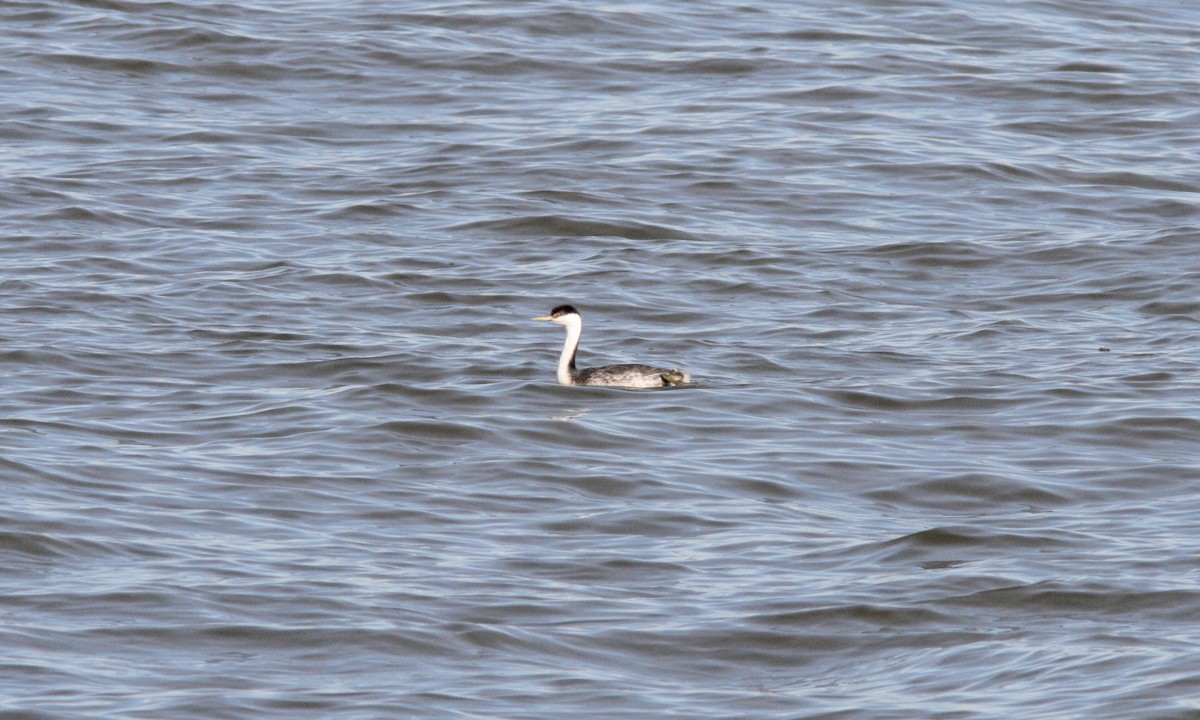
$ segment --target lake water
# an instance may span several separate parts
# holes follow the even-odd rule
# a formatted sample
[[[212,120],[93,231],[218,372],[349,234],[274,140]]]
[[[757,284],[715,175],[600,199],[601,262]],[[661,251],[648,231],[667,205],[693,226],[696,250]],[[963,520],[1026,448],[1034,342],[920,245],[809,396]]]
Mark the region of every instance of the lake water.
[[[836,2],[508,2],[9,0],[0,6],[0,492],[0,718],[689,718],[1200,718],[1200,10],[1192,1]],[[688,368],[693,385],[658,391],[560,387],[553,378],[563,330],[529,320],[569,301],[586,317],[581,364],[647,361]]]

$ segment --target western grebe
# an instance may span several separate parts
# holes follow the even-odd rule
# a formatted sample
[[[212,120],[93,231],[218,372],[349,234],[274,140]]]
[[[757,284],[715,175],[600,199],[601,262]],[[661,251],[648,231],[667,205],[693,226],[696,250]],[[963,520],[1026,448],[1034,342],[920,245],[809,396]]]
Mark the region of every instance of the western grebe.
[[[560,305],[552,310],[550,315],[532,319],[556,323],[566,328],[567,336],[557,368],[557,380],[561,385],[609,386],[641,388],[672,386],[690,382],[690,375],[684,370],[659,368],[641,364],[622,364],[583,369],[576,368],[575,362],[582,329],[582,318],[572,305]]]

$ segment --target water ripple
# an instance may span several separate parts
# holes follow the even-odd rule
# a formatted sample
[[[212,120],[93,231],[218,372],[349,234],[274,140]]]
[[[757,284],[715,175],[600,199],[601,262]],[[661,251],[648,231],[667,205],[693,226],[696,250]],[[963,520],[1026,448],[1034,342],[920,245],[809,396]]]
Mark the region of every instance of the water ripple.
[[[654,717],[1175,717],[1194,713],[1195,530],[1198,265],[1196,14],[1184,3],[850,6],[702,1],[674,6],[383,2],[293,4],[27,0],[2,5],[4,174],[0,416],[4,641],[2,715],[48,717]],[[579,359],[584,365],[669,359],[689,368],[697,382],[669,393],[559,387],[553,379],[562,333],[528,320],[565,301],[588,318]]]

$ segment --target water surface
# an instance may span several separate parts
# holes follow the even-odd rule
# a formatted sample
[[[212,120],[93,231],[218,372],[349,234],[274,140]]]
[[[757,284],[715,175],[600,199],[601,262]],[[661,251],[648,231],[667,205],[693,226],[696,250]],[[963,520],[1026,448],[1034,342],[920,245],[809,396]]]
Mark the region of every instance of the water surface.
[[[1190,3],[750,3],[369,2],[218,3],[23,0],[0,7],[1,82],[0,327],[0,644],[0,717],[37,718],[772,718],[1200,718],[1197,348],[1200,342],[1200,16]],[[564,301],[585,315],[582,363],[678,363],[697,379],[691,387],[652,392],[555,385],[561,329],[528,321]]]

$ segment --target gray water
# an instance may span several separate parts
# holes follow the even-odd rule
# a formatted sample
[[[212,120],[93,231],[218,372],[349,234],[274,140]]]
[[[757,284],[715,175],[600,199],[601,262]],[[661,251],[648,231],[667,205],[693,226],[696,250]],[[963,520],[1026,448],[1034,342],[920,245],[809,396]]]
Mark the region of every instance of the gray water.
[[[1200,718],[1200,11],[1193,2],[613,2],[239,2],[8,0],[0,6],[0,492],[0,718]],[[564,301],[586,317],[581,364],[645,361],[688,368],[695,384],[656,392],[555,385],[562,329],[529,319]]]

